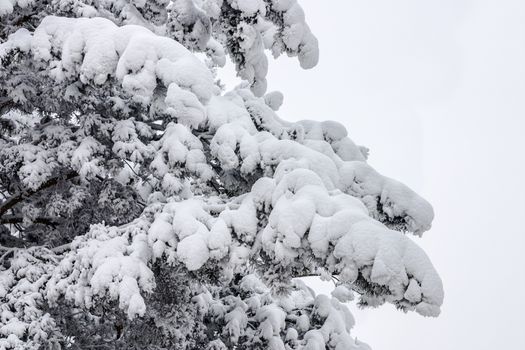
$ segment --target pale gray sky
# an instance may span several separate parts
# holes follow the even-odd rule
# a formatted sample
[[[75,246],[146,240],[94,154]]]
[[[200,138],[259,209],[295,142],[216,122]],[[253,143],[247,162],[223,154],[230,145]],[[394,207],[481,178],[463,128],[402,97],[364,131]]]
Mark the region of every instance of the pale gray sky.
[[[321,56],[319,65],[311,71],[301,71],[296,60],[283,57],[270,64],[269,88],[284,92],[285,102],[279,113],[285,119],[337,120],[345,124],[353,140],[371,148],[370,162],[379,172],[408,184],[433,204],[436,216],[432,230],[416,241],[426,250],[444,281],[446,297],[441,316],[435,320],[400,312],[389,306],[359,311],[352,307],[357,323],[354,334],[377,350],[464,350],[525,350],[525,230],[523,224],[525,213],[525,0],[301,0],[309,24],[320,41]]]

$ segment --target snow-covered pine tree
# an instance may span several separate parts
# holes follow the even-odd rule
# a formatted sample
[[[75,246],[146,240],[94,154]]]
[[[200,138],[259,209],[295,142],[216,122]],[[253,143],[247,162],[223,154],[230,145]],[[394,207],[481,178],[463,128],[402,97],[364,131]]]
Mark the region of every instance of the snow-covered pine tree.
[[[366,163],[367,149],[353,144],[344,127],[336,122],[287,122],[275,115],[283,96],[276,92],[266,94],[267,49],[276,57],[283,53],[297,57],[303,68],[316,66],[319,47],[296,0],[0,0],[0,349],[338,349],[368,349],[350,335],[354,320],[344,304],[358,294],[360,306],[378,306],[388,301],[403,310],[436,317],[443,299],[442,282],[423,251],[405,233],[420,235],[430,227],[434,212],[429,204],[404,185],[379,174]],[[215,75],[230,57],[245,84],[225,93]],[[333,297],[317,296],[298,277],[315,274],[335,281]]]

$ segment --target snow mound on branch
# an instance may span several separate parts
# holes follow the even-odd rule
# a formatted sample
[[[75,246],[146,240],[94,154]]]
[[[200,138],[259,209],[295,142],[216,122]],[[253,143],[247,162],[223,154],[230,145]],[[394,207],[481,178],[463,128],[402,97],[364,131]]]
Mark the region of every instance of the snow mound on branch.
[[[213,79],[209,69],[182,45],[171,39],[154,34],[142,26],[128,25],[119,27],[112,22],[102,18],[66,18],[49,16],[44,18],[32,36],[24,35],[25,40],[17,40],[9,43],[10,47],[0,48],[0,52],[4,52],[15,45],[23,51],[28,49],[27,40],[30,40],[30,46],[33,59],[51,67],[46,74],[58,83],[73,82],[79,79],[82,84],[101,86],[115,78],[119,81],[123,90],[133,102],[148,106],[151,102],[159,81],[167,90],[164,105],[165,113],[178,119],[180,123],[192,127],[196,127],[205,120],[205,110],[203,104],[211,98],[214,90]]]
[[[306,169],[294,169],[274,179],[263,178],[259,180],[237,209],[223,211],[217,219],[213,219],[200,208],[202,204],[176,203],[169,206],[184,212],[185,222],[168,218],[167,230],[172,221],[173,226],[189,232],[184,239],[193,244],[191,250],[187,244],[178,245],[177,254],[190,270],[202,267],[209,259],[221,260],[225,253],[235,254],[235,249],[231,249],[231,238],[234,234],[240,241],[251,245],[254,237],[259,241],[254,246],[259,246],[280,266],[296,266],[302,261],[309,261],[309,255],[322,262],[320,268],[326,268],[329,273],[339,275],[341,280],[362,295],[362,301],[371,304],[390,302],[407,310],[414,310],[425,316],[436,316],[443,301],[442,283],[425,253],[409,239],[399,232],[393,231],[371,218],[365,205],[356,198],[337,190],[329,191],[316,173]],[[270,210],[268,223],[261,234],[257,235],[257,210]],[[222,253],[214,256],[210,254],[210,243],[212,239],[221,247]],[[200,217],[201,221],[192,222],[192,217]],[[351,298],[348,292],[343,297]],[[230,261],[234,264],[239,260],[235,259]],[[190,213],[185,208],[193,208]],[[160,236],[160,230],[154,234]]]
[[[167,203],[156,217],[148,232],[148,241],[153,250],[154,259],[166,255],[168,263],[174,264],[177,260],[181,262],[191,271],[200,269],[211,257],[217,260],[221,259],[229,252],[229,248],[232,243],[232,238],[223,221],[215,219],[204,209],[204,203],[196,198],[183,201]]]
[[[306,333],[304,337],[306,341],[306,349],[319,350],[326,349],[329,343],[338,344],[333,348],[336,350],[344,349],[357,350],[370,350],[369,346],[354,339],[350,335],[350,330],[354,325],[354,320],[346,306],[335,299],[331,299],[324,295],[319,295],[314,300],[312,313],[317,317],[324,320],[323,324],[320,328],[311,330]]]
[[[157,178],[162,179],[161,185],[167,195],[172,195],[181,191],[184,186],[182,177],[177,176],[180,172],[181,168],[200,177],[204,181],[210,180],[214,173],[206,159],[201,141],[194,135],[188,127],[182,124],[169,123],[161,139],[157,142],[153,142],[153,146],[155,150],[155,156],[149,167],[152,172]]]
[[[261,169],[267,174],[285,173],[294,169],[305,168],[313,171],[321,178],[325,187],[330,190],[338,189],[360,199],[366,206],[373,217],[395,230],[411,232],[420,235],[429,229],[434,216],[431,205],[405,185],[380,174],[366,163],[367,150],[354,144],[344,126],[336,122],[300,121],[296,123],[288,123],[280,119],[267,104],[267,100],[255,97],[249,90],[240,88],[222,96],[216,96],[211,99],[207,107],[207,123],[214,134],[210,142],[211,153],[225,171],[239,169],[241,174],[247,176]]]
[[[279,91],[273,91],[264,95],[264,100],[267,105],[273,110],[276,111],[280,108],[283,103],[284,98],[283,94]]]
[[[37,247],[26,250],[21,249],[14,252],[14,256],[10,261],[10,269],[6,270],[0,267],[0,349],[37,349],[53,335],[60,335],[55,323],[51,316],[43,311],[45,306],[45,301],[42,296],[49,276],[54,266],[54,255],[46,249]]]
[[[339,275],[341,280],[362,295],[362,302],[373,305],[389,302],[408,310],[414,310],[425,316],[437,316],[443,300],[443,292],[441,280],[424,252],[414,243],[401,233],[391,230],[370,216],[367,208],[359,199],[335,189],[328,190],[325,181],[314,171],[303,168],[288,168],[284,160],[277,168],[274,179],[266,178],[259,179],[237,208],[224,210],[216,219],[209,214],[200,200],[190,200],[168,203],[156,218],[148,233],[148,240],[157,258],[165,254],[172,263],[177,259],[185,264],[188,270],[198,270],[210,261],[219,261],[229,256],[231,266],[240,266],[246,262],[247,256],[242,250],[242,245],[259,247],[274,260],[275,266],[296,266],[312,256],[321,263],[318,267],[326,269],[330,274]],[[258,228],[258,213],[267,211],[268,222],[261,232]],[[341,288],[336,294],[344,298],[352,298],[348,291]],[[231,238],[236,237],[236,245]]]
[[[17,6],[22,7],[20,8],[25,8],[31,5],[36,1],[34,0],[0,0],[0,16],[8,15],[12,13],[14,11],[14,7]]]
[[[367,345],[356,340],[350,334],[355,320],[345,305],[335,300],[322,295],[316,297],[301,280],[294,280],[290,286],[289,295],[275,295],[270,290],[256,274],[248,274],[242,278],[239,288],[232,289],[232,294],[219,298],[209,293],[198,294],[194,299],[204,313],[216,320],[224,320],[226,326],[222,328],[222,335],[234,344],[238,344],[241,337],[254,337],[267,341],[267,349],[278,349],[293,348],[321,350],[330,349],[337,349],[370,350]]]
[[[319,53],[317,40],[306,23],[304,13],[297,1],[229,0],[222,1],[214,0],[208,1],[176,0],[169,5],[168,33],[191,50],[205,51],[218,66],[224,65],[224,53],[229,54],[236,67],[239,76],[250,84],[251,90],[258,96],[262,96],[266,90],[267,84],[266,77],[268,69],[268,60],[265,53],[266,49],[271,50],[273,56],[277,58],[280,54],[285,53],[290,56],[297,56],[302,67],[306,69],[314,67],[318,63]]]
[[[341,187],[343,191],[362,199],[368,208],[371,214],[377,219],[393,226],[401,226],[402,230],[413,232],[417,235],[421,235],[431,227],[431,223],[434,217],[434,213],[430,204],[406,186],[397,181],[381,175],[366,163],[353,161],[355,162],[345,162],[340,168],[341,180],[342,182]]]
[[[272,0],[272,4],[275,9],[283,13],[283,22],[284,26],[283,31],[283,42],[286,46],[287,49],[293,52],[297,51],[300,64],[302,68],[307,69],[312,68],[317,65],[319,58],[318,40],[311,32],[305,21],[305,13],[296,0]]]
[[[144,222],[139,223],[135,226],[129,225],[118,228],[101,225],[93,225],[89,233],[75,239],[72,243],[72,250],[59,263],[47,285],[46,297],[53,304],[62,296],[75,305],[89,307],[94,306],[94,297],[100,297],[118,301],[121,309],[125,311],[130,319],[144,315],[146,307],[142,293],[151,293],[155,286],[154,275],[148,266],[151,256],[151,249],[148,245]]]
[[[390,230],[370,217],[364,205],[355,198],[337,191],[330,193],[323,184],[322,180],[313,172],[305,169],[295,169],[276,181],[272,199],[273,210],[270,214],[269,221],[261,237],[263,248],[281,264],[290,264],[299,260],[304,249],[303,240],[307,240],[312,253],[317,258],[325,262],[324,267],[333,274],[340,274],[342,280],[350,284],[356,284],[356,289],[366,295],[368,286],[373,285],[386,287],[384,295],[376,297],[380,303],[387,301],[416,311],[427,316],[436,316],[443,301],[443,292],[441,280],[424,252],[415,244],[401,233]],[[421,296],[416,298],[414,289],[419,285]]]

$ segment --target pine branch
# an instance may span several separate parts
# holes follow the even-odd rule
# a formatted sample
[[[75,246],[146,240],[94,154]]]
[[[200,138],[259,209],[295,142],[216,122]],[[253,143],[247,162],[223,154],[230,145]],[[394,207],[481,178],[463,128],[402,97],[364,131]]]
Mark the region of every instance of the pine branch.
[[[65,173],[55,177],[49,179],[45,182],[38,188],[34,190],[32,189],[27,189],[12,196],[8,199],[0,203],[0,218],[10,209],[20,202],[45,189],[56,185],[62,180],[69,180],[73,178],[78,176],[78,172],[70,170]]]
[[[16,252],[21,250],[32,251],[39,249],[47,250],[50,254],[46,258],[52,260],[56,263],[58,261],[54,255],[66,253],[70,248],[72,244],[68,243],[63,245],[55,247],[40,246],[22,247],[5,247],[0,245],[0,251],[3,255],[0,255],[0,264],[10,253],[16,254]]]

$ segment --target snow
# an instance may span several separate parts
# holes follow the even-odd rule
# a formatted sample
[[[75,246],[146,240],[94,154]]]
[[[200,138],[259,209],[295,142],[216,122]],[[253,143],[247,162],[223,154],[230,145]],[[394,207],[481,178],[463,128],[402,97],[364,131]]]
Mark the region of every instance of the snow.
[[[8,36],[8,40],[4,43],[0,45],[0,57],[4,56],[11,50],[16,48],[23,52],[27,52],[30,50],[31,46],[30,47],[31,33],[27,29],[23,28]],[[0,17],[1,15],[1,11],[2,1],[7,1],[8,4],[10,0],[0,0]]]
[[[181,124],[186,125],[193,128],[197,128],[201,124],[204,119],[204,108],[195,95],[182,89],[174,84],[169,85],[169,86],[165,102],[167,106],[167,113],[178,119]]]
[[[267,105],[273,110],[275,111],[279,110],[279,109],[283,103],[284,98],[283,94],[279,91],[273,91],[264,95],[264,100]]]
[[[183,262],[187,268],[191,271],[197,270],[205,264],[209,258],[210,253],[204,236],[200,234],[194,234],[184,238],[177,246],[177,253],[179,260]]]
[[[33,346],[43,334],[54,331],[55,326],[48,314],[44,314],[41,308],[42,293],[50,272],[53,267],[49,260],[49,253],[44,250],[36,249],[15,251],[11,263],[10,270],[0,269],[0,348],[11,349],[21,348],[25,346]],[[27,343],[25,337],[31,340]]]
[[[239,95],[232,93],[228,93],[222,96],[214,96],[207,105],[207,122],[210,129],[214,132],[220,127],[228,123],[232,123],[239,124],[251,134],[255,132],[255,127],[250,119],[250,115],[244,106],[243,100]]]
[[[418,283],[415,279],[411,279],[408,287],[404,295],[405,298],[409,301],[415,303],[421,301],[422,294],[421,291],[420,287]]]
[[[430,228],[434,215],[433,210],[429,203],[407,187],[399,182],[395,180],[382,176],[366,163],[353,161],[354,162],[346,162],[340,168],[342,182],[341,186],[344,191],[358,197],[362,198],[370,211],[375,217],[381,220],[384,215],[387,219],[403,218],[406,230],[419,235]],[[382,212],[378,212],[377,207],[377,201],[381,202]]]
[[[0,0],[0,16],[4,16],[13,13],[15,6],[17,6],[23,9],[28,7],[34,4],[35,0]]]
[[[0,333],[5,336],[13,335],[17,337],[18,338],[22,338],[27,329],[28,325],[25,323],[20,321],[15,317],[14,317],[9,320],[9,322],[4,325],[0,328]]]
[[[270,304],[261,308],[257,314],[257,318],[262,324],[262,337],[268,340],[273,339],[274,335],[278,335],[284,327],[285,323],[286,313],[278,306],[274,304]]]
[[[254,243],[258,230],[256,217],[257,213],[255,204],[248,196],[236,210],[225,210],[220,215],[220,221],[215,223],[214,228],[219,225],[222,220],[228,228],[235,232],[235,235],[242,239],[243,242],[250,243]]]
[[[210,147],[212,154],[217,157],[220,162],[223,169],[226,170],[237,168],[239,164],[239,159],[236,151],[239,150],[242,163],[241,170],[244,173],[252,173],[260,163],[259,146],[257,140],[245,130],[242,126],[235,124],[224,124],[216,132],[211,142]]]
[[[53,304],[62,293],[77,305],[85,304],[90,305],[94,296],[105,297],[119,301],[119,307],[125,311],[130,319],[144,315],[145,309],[144,301],[141,293],[151,293],[155,285],[153,273],[146,264],[150,256],[150,248],[144,245],[146,234],[141,230],[136,230],[108,228],[101,225],[92,226],[90,233],[86,236],[78,237],[73,243],[77,250],[76,254],[69,254],[58,266],[58,273],[51,278],[47,288],[47,297]],[[87,273],[71,273],[74,269],[87,270]],[[122,235],[123,231],[128,233]]]
[[[366,208],[359,202],[347,195],[337,195],[350,197],[345,202],[339,198],[331,205],[323,203],[323,191],[329,204],[332,198],[317,175],[313,171],[297,169],[286,174],[278,181],[273,200],[273,209],[268,224],[261,237],[264,249],[282,263],[287,264],[300,258],[298,248],[304,246],[300,242],[305,232],[309,231],[308,238],[313,254],[323,260],[330,256],[352,269],[362,269],[371,268],[370,281],[377,284],[387,286],[392,295],[387,298],[390,302],[398,303],[403,302],[405,292],[409,286],[408,275],[413,276],[421,286],[422,294],[425,304],[410,306],[425,315],[436,315],[443,300],[441,281],[425,254],[409,239],[397,232],[388,229],[383,225],[368,216]],[[343,277],[357,277],[356,273],[347,273]],[[320,207],[324,212],[316,215]],[[344,282],[353,283],[356,280],[351,279]],[[345,207],[338,207],[341,202],[345,203]]]
[[[206,49],[206,53],[210,58],[213,63],[217,66],[223,68],[226,64],[226,54],[222,45],[216,40],[212,38],[211,37],[207,44]]]
[[[207,164],[205,156],[202,150],[203,146],[200,140],[191,133],[190,129],[182,124],[169,123],[166,130],[159,142],[154,144],[157,153],[150,167],[159,178],[162,178],[163,187],[172,194],[180,192],[183,189],[181,181],[168,172],[182,165],[189,171],[198,175],[203,179],[209,179],[213,174],[211,167]]]
[[[338,285],[331,293],[331,295],[338,300],[343,303],[351,301],[355,298],[354,297],[353,293],[350,288],[347,287],[343,285]],[[410,290],[410,285],[409,288]]]
[[[6,15],[12,13],[13,11],[13,2],[10,0],[0,0],[0,16]]]
[[[233,8],[240,10],[242,12],[243,16],[250,17],[254,15],[258,12],[264,15],[265,13],[265,5],[264,1],[260,0],[229,0]]]
[[[319,57],[318,43],[316,38],[314,37],[305,21],[304,11],[295,0],[287,1],[273,0],[273,6],[279,11],[283,12],[283,19],[285,26],[283,32],[283,41],[289,50],[296,51],[298,52],[298,56],[301,67],[305,69],[313,68],[318,63]]]
[[[150,227],[148,231],[148,239],[154,246],[159,248],[154,249],[154,255],[157,259],[162,255],[163,251],[160,247],[165,247],[166,244],[173,246],[176,244],[176,239],[174,231],[172,225],[169,221],[169,218],[164,215],[159,215]]]
[[[294,160],[284,163],[293,168],[305,168],[311,170],[318,175],[329,189],[336,189],[339,179],[336,165],[326,156],[310,149],[296,142],[289,140],[266,140],[260,146],[262,160],[266,166],[276,166],[286,160]]]

